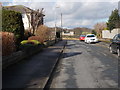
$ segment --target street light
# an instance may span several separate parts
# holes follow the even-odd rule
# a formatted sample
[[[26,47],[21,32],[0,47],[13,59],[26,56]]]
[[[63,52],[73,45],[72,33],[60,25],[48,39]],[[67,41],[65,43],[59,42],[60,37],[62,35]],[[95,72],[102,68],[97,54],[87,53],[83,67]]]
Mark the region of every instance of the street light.
[[[62,41],[62,30],[63,32],[62,25],[62,15],[63,17],[61,10],[60,11],[61,20],[60,18],[61,26],[60,37]],[[60,8],[58,5],[56,8]],[[56,21],[55,23],[55,28],[56,26]]]
[[[61,15],[61,41],[62,39],[62,31],[63,33],[62,24],[62,12]]]
[[[57,20],[56,13],[56,8],[58,7],[55,7],[55,43],[56,41],[56,31],[57,33],[56,26],[56,18]]]

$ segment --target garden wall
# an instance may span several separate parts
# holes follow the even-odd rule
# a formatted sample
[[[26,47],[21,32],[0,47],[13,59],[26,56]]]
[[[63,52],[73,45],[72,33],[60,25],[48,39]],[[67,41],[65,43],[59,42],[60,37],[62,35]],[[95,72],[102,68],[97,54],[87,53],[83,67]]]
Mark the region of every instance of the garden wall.
[[[106,38],[111,39],[117,34],[120,33],[120,28],[116,28],[118,29],[114,29],[110,32],[109,30],[103,30],[102,33],[102,38]]]

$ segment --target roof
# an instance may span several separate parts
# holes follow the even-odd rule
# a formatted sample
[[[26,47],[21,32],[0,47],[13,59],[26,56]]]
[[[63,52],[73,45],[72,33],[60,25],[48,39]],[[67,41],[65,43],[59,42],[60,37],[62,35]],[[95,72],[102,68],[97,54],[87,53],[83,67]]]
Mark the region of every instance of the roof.
[[[16,11],[22,13],[26,13],[26,11],[29,12],[33,11],[33,10],[29,8],[22,5],[16,5],[14,6],[5,6],[3,7],[4,9]]]
[[[22,5],[16,5],[14,6],[3,6],[3,9],[11,10],[19,12],[23,14],[27,12],[27,13],[36,12],[37,14],[37,11],[31,9]],[[41,15],[46,16],[44,14]]]

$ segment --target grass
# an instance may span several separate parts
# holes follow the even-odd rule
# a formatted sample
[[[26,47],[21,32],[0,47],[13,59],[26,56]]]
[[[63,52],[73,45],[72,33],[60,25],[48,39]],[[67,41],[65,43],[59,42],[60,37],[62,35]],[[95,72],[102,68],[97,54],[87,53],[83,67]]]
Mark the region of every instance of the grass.
[[[110,39],[100,39],[99,41],[107,43],[111,43]]]

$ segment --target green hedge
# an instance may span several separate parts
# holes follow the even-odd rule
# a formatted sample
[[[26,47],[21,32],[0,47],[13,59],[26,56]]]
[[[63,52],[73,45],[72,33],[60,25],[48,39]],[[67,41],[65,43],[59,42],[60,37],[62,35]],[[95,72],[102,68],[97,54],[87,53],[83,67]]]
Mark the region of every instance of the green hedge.
[[[10,32],[14,33],[15,36],[17,41],[16,42],[17,45],[19,45],[19,44],[24,38],[24,28],[23,24],[22,17],[21,13],[9,10],[2,9],[2,31]]]

